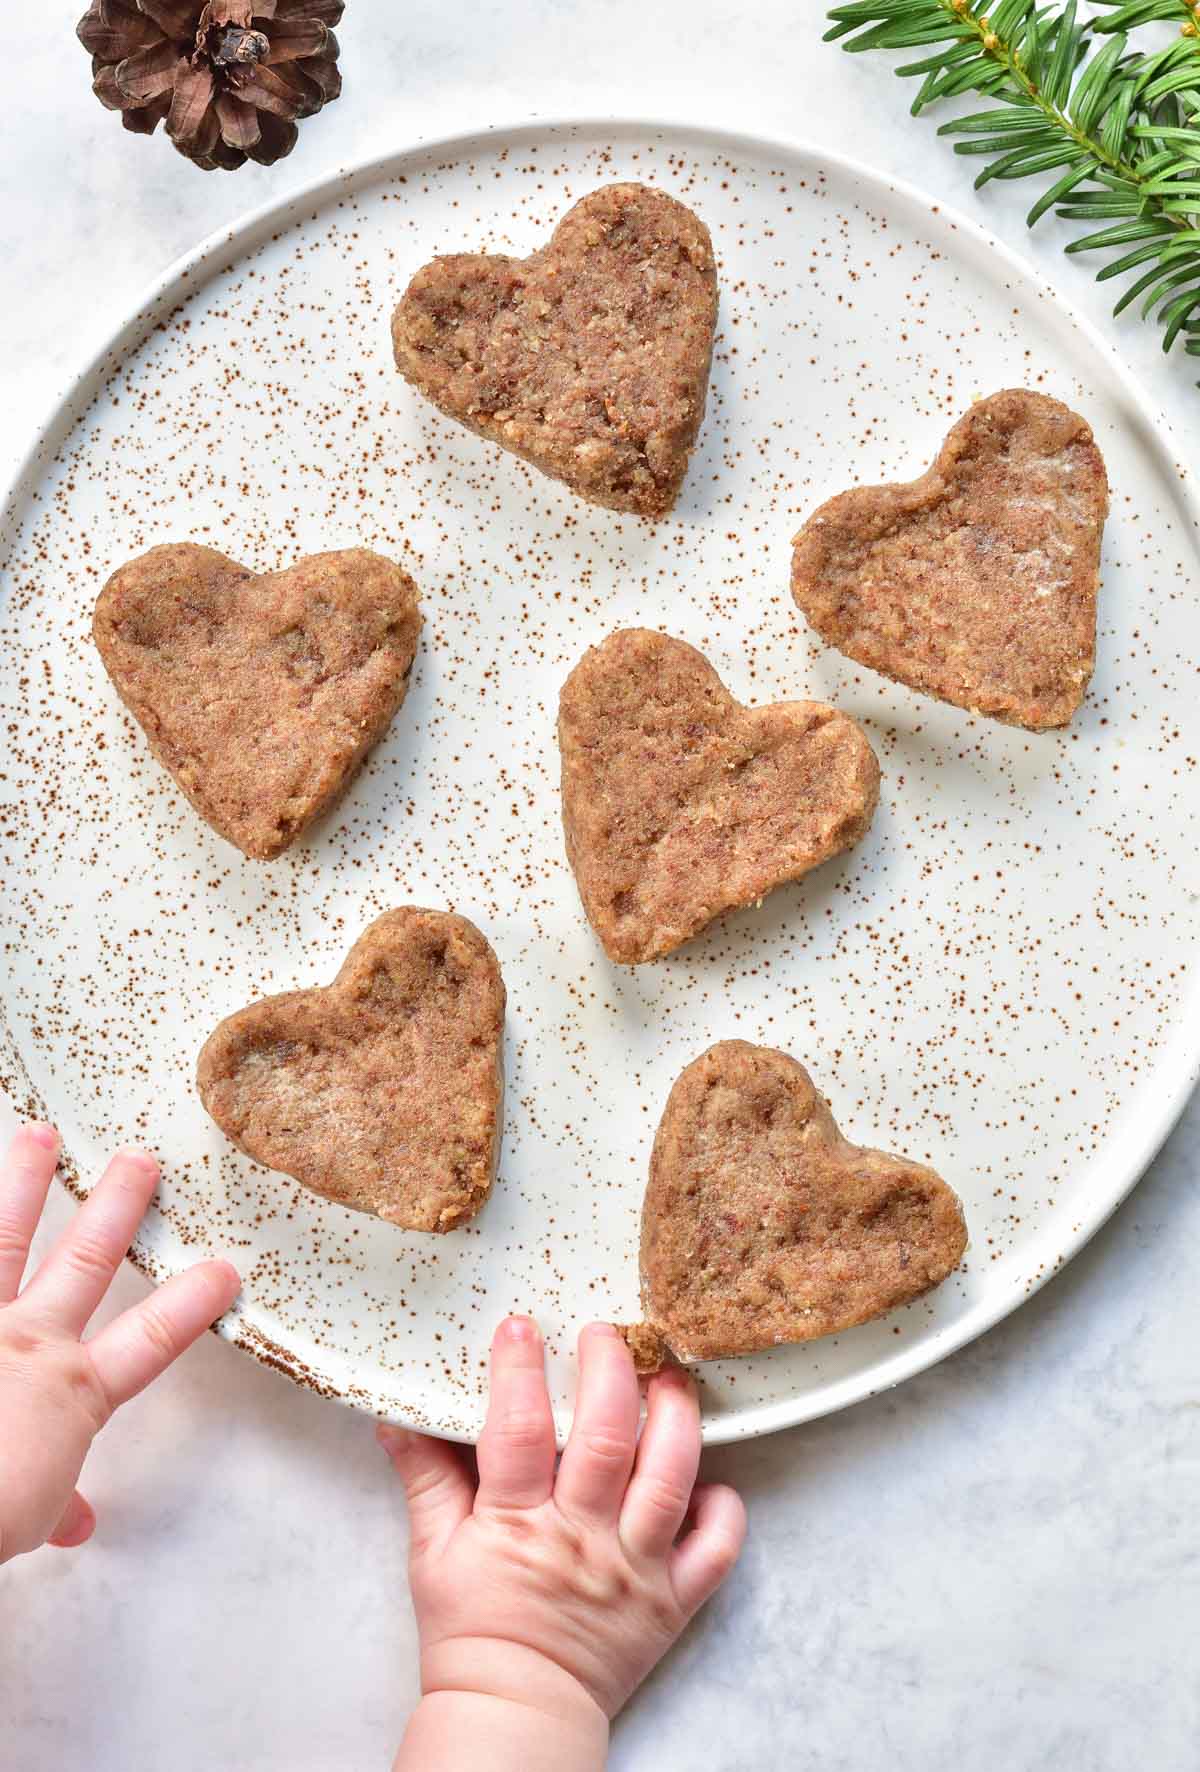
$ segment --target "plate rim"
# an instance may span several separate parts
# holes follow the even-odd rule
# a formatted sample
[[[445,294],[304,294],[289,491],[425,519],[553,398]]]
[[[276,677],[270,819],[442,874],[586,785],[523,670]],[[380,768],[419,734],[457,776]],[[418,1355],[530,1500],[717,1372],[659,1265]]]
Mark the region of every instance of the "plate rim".
[[[0,572],[6,571],[18,509],[34,489],[28,484],[82,418],[108,376],[144,342],[165,300],[211,271],[210,260],[273,224],[286,228],[296,207],[324,204],[341,189],[386,177],[404,162],[440,153],[458,160],[507,136],[622,133],[654,138],[678,133],[725,151],[808,157],[880,191],[926,207],[937,220],[985,249],[1078,330],[1153,436],[1163,471],[1174,475],[1196,539],[1200,536],[1200,495],[1180,460],[1172,427],[1122,359],[1114,341],[1040,270],[973,217],[903,177],[804,136],[759,131],[741,123],[717,125],[682,116],[620,112],[541,116],[526,112],[500,121],[416,138],[383,152],[339,165],[263,201],[210,232],[145,284],[127,314],[84,351],[51,399],[24,452],[19,455],[0,495]],[[1200,1082],[1200,1022],[1188,1048],[1186,1028],[1177,1037],[1176,1082],[1153,1117],[1143,1115],[1131,1160],[1120,1151],[1121,1177],[1060,1241],[1058,1260],[996,1298],[974,1305],[961,1320],[888,1358],[878,1382],[864,1382],[870,1373],[850,1375],[819,1392],[752,1406],[740,1414],[703,1419],[703,1442],[711,1446],[757,1437],[824,1417],[890,1390],[938,1364],[1007,1318],[1066,1267],[1123,1204],[1158,1155]],[[256,1330],[236,1305],[212,1326],[212,1332],[302,1386],[357,1410],[448,1439],[470,1444],[471,1436],[455,1426],[436,1428],[400,1410],[380,1410],[354,1386],[345,1386]],[[165,1278],[160,1262],[138,1235],[126,1258],[154,1284]],[[66,1151],[60,1159],[59,1179],[78,1202],[87,1197]]]

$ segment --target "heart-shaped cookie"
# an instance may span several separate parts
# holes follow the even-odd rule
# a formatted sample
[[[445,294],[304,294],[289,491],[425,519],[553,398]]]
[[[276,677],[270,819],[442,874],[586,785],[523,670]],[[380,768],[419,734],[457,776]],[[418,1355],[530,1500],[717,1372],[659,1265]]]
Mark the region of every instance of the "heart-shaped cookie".
[[[407,907],[386,913],[369,926],[350,951],[332,986],[281,994],[252,1004],[220,1023],[199,1054],[197,1081],[204,1106],[228,1137],[255,1160],[293,1177],[319,1195],[411,1230],[443,1232],[474,1216],[488,1195],[496,1172],[501,1134],[505,992],[494,951],[472,923],[456,915]]]
[[[795,538],[791,584],[796,602],[820,637],[849,657],[883,674],[954,705],[1033,730],[1065,726],[1080,704],[1094,665],[1100,545],[1109,498],[1104,464],[1087,422],[1057,401],[1034,391],[1008,390],[975,404],[951,430],[932,468],[913,483],[851,489],[821,506]]]
[[[710,237],[703,223],[679,201],[640,184],[612,184],[581,200],[559,224],[547,246],[523,260],[495,255],[465,254],[436,258],[415,274],[392,318],[395,360],[404,377],[448,416],[523,458],[594,504],[653,517],[668,513],[679,493],[704,410],[717,310],[717,280]]]
[[[209,547],[178,544],[156,547],[113,574],[98,599],[93,624],[94,640],[118,694],[145,732],[151,749],[197,810],[220,835],[254,859],[275,858],[332,803],[385,731],[404,698],[421,626],[415,584],[397,565],[363,548],[314,555],[281,572],[257,576]]]
[[[684,1362],[737,1355],[829,1335],[875,1318],[939,1285],[959,1264],[968,1241],[961,1205],[952,1190],[927,1166],[846,1142],[803,1066],[781,1051],[735,1041],[717,1044],[686,1068],[673,1086],[655,1139],[642,1217],[641,1276],[644,1324],[625,1332],[643,1370],[660,1361],[663,1345]]]
[[[797,702],[752,709],[737,703],[699,651],[659,632],[621,629],[583,656],[561,691],[558,729],[562,763],[562,807],[567,852],[589,920],[611,959],[631,965],[665,956],[727,910],[747,905],[859,842],[869,826],[878,798],[879,768],[866,735],[856,722],[824,703]]]

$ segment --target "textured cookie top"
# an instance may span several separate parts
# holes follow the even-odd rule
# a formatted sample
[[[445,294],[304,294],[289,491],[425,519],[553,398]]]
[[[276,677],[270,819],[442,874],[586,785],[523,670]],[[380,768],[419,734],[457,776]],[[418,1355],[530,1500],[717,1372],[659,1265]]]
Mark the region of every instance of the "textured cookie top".
[[[653,517],[665,515],[678,496],[704,411],[717,309],[717,283],[711,241],[704,224],[677,199],[639,184],[611,184],[583,199],[564,217],[547,245],[523,261],[493,254],[438,257],[416,273],[394,314],[392,332],[396,362],[403,375],[446,414],[522,457],[593,503]]]
[[[825,704],[797,701],[752,710],[737,703],[699,651],[659,632],[621,629],[584,655],[562,688],[558,723],[565,843],[588,918],[612,960],[633,964],[670,953],[724,911],[749,904],[858,842],[869,826],[878,797],[879,769],[870,744],[858,724]]]
[[[505,992],[496,957],[481,933],[466,918],[406,906],[377,918],[354,945],[332,986],[276,995],[251,1005],[223,1021],[205,1044],[198,1062],[198,1088],[205,1107],[227,1136],[250,1156],[339,1204],[371,1213],[408,1230],[447,1231],[477,1213],[493,1183],[500,1146]]]
[[[716,1045],[685,1069],[672,1089],[655,1141],[643,1211],[641,1249],[642,1303],[647,1323],[680,1359],[713,1359],[826,1336],[874,1318],[938,1285],[958,1266],[968,1241],[961,1206],[951,1189],[927,1166],[846,1142],[804,1068],[785,1053],[736,1041]],[[652,1335],[642,1349],[642,1366],[653,1363]],[[645,1335],[631,1332],[635,1352]]]
[[[153,751],[210,826],[250,857],[266,860],[279,854],[331,804],[385,730],[404,698],[421,626],[415,584],[397,565],[364,549],[314,555],[283,571],[257,576],[214,550],[191,544],[158,546],[113,574],[97,601],[92,630],[101,658],[121,698],[144,730]]]
[[[1034,391],[1009,390],[975,404],[951,430],[932,468],[913,483],[848,490],[820,507],[794,539],[792,594],[810,623],[829,644],[873,669],[952,704],[1034,730],[1066,725],[1080,704],[1094,665],[1100,544],[1109,498],[1104,464],[1086,421],[1057,401]]]

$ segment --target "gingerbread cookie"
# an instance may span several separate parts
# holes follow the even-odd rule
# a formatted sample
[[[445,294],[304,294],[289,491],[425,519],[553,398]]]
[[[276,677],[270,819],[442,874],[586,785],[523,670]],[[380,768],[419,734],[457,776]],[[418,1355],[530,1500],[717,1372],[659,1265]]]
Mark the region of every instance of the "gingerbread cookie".
[[[1079,706],[1094,666],[1100,546],[1109,497],[1104,463],[1086,421],[1052,398],[1025,390],[1008,390],[975,404],[951,430],[933,466],[915,482],[845,491],[818,509],[795,538],[791,582],[796,602],[820,637],[854,660],[943,701],[1033,730],[1065,726]]]
[[[654,518],[668,513],[679,494],[704,411],[717,309],[717,283],[711,241],[705,225],[677,199],[639,184],[611,184],[583,199],[561,221],[547,245],[524,260],[495,255],[466,254],[436,258],[415,274],[392,319],[395,360],[404,377],[446,414],[524,459],[593,503]]]
[[[869,826],[878,798],[879,768],[866,735],[856,722],[823,703],[795,702],[752,709],[739,705],[701,654],[683,642],[649,630],[620,630],[586,654],[562,688],[558,723],[566,848],[589,920],[612,960],[631,965],[665,956],[730,908],[745,906],[859,842]]]
[[[255,860],[276,857],[331,805],[385,731],[404,698],[421,626],[415,584],[397,565],[364,549],[312,555],[286,570],[257,576],[207,546],[177,544],[156,547],[112,575],[97,601],[92,631],[103,662],[121,698],[144,730],[151,749],[204,819],[223,837]]]
[[[358,939],[331,986],[277,995],[249,1005],[220,1024],[199,1054],[198,1086],[205,1108],[229,1138],[255,1160],[294,1178],[321,1196],[411,1230],[443,1232],[474,1216],[494,1183],[501,1136],[502,1050],[505,992],[496,957],[481,933],[464,917],[407,907],[380,916]]]
[[[957,1196],[931,1169],[908,1159],[854,1146],[845,1140],[803,1066],[781,1051],[735,1041],[717,1044],[686,1068],[673,1086],[655,1140],[642,1218],[641,1274],[644,1323],[625,1331],[643,1370],[651,1369],[666,1348],[684,1362],[738,1355],[833,1334],[881,1315],[939,1285],[958,1266],[967,1245],[965,1222]]]

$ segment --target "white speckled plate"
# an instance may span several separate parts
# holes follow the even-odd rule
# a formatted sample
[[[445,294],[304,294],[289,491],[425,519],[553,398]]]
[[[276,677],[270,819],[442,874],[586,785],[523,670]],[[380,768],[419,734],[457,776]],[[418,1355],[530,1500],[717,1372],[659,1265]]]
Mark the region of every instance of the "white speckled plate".
[[[0,627],[4,1087],[20,1109],[50,1112],[64,1130],[69,1184],[81,1191],[116,1141],[149,1139],[166,1162],[161,1204],[144,1225],[136,1259],[158,1277],[211,1250],[238,1260],[246,1290],[222,1332],[293,1377],[366,1408],[461,1437],[480,1427],[487,1338],[506,1309],[531,1309],[548,1333],[559,1421],[568,1418],[574,1331],[587,1318],[637,1315],[636,1230],[651,1137],[673,1077],[712,1041],[732,1035],[782,1045],[808,1064],[849,1135],[932,1162],[964,1196],[973,1241],[964,1268],[932,1298],[837,1339],[702,1369],[708,1439],[762,1432],[848,1404],[932,1363],[1013,1308],[1075,1251],[1132,1185],[1176,1117],[1197,1075],[1200,737],[1196,506],[1183,472],[1107,346],[993,240],[906,187],[819,151],[676,125],[524,126],[415,149],[334,178],[211,242],[172,273],[69,392],[11,493]],[[935,704],[855,668],[810,639],[788,595],[789,540],[806,512],[841,486],[923,470],[952,419],[979,395],[1024,382],[1075,403],[1094,425],[1115,489],[1105,548],[1098,668],[1085,706],[1067,733],[1034,737]],[[534,248],[570,203],[606,179],[658,182],[693,205],[711,226],[721,263],[722,309],[710,407],[682,503],[659,528],[596,510],[438,416],[398,379],[389,350],[389,311],[415,267],[440,250]],[[827,696],[866,723],[885,769],[880,814],[859,850],[722,924],[665,963],[630,971],[608,965],[583,919],[560,839],[554,718],[559,684],[587,644],[629,622],[659,626],[700,646],[743,700]],[[109,686],[89,639],[90,608],[107,573],[154,542],[208,541],[261,571],[322,548],[364,544],[398,557],[420,583],[427,623],[407,704],[341,808],[277,863],[250,864],[205,827],[158,767]],[[471,1228],[434,1240],[329,1206],[238,1155],[205,1116],[191,1084],[197,1050],[216,1021],[258,994],[328,981],[369,919],[408,901],[467,913],[496,946],[509,989],[508,1110],[501,1180]]]

